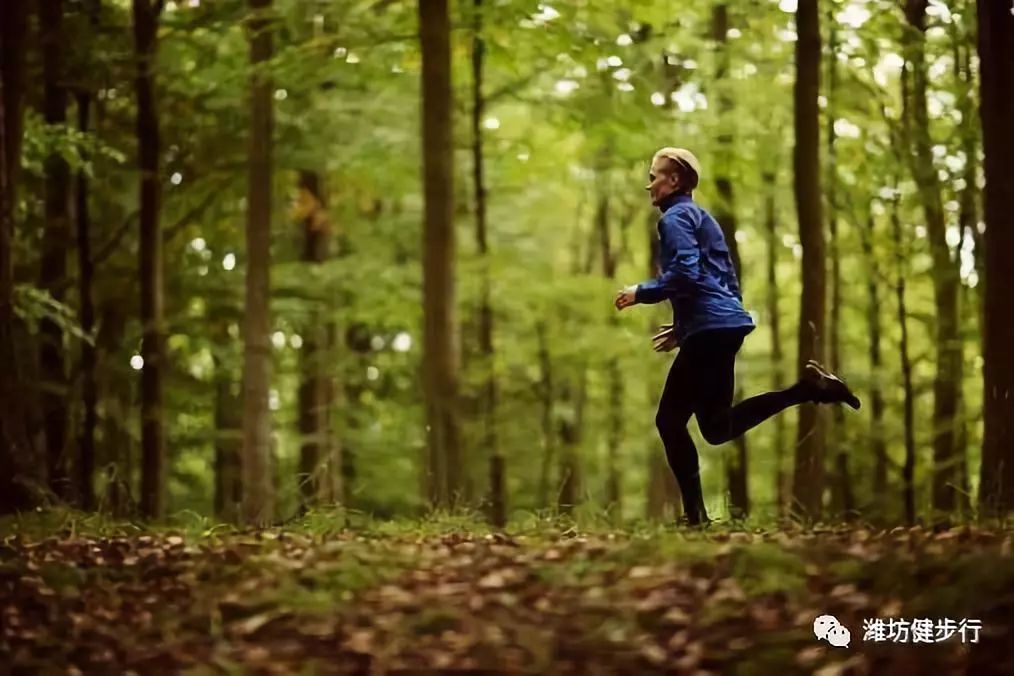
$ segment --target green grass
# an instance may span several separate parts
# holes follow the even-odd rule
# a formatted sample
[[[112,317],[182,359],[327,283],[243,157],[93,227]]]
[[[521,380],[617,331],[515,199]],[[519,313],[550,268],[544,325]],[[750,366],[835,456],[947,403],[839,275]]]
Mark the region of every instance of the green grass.
[[[99,513],[86,513],[64,508],[51,508],[0,517],[0,536],[16,535],[29,540],[38,540],[53,536],[64,537],[84,536],[89,537],[115,537],[141,534],[150,529],[148,526],[128,520],[118,519]]]

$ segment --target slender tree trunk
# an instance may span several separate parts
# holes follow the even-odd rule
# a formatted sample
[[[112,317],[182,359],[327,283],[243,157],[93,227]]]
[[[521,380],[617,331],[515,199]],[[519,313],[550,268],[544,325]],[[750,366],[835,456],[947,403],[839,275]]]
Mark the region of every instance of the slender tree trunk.
[[[647,465],[648,469],[648,493],[646,501],[646,518],[660,521],[678,519],[682,513],[682,504],[678,486],[666,461],[664,454],[660,449],[652,448],[649,452]],[[652,394],[658,395],[653,389]]]
[[[542,458],[538,491],[538,505],[542,508],[549,508],[549,488],[551,477],[551,471],[555,458],[556,443],[553,425],[554,409],[554,392],[552,363],[549,347],[546,322],[540,319],[536,325],[536,332],[538,340],[538,356],[540,368],[540,376],[538,389],[541,406]]]
[[[141,279],[142,367],[141,404],[142,449],[141,511],[145,517],[156,519],[164,518],[166,507],[166,461],[163,398],[163,377],[166,366],[163,286],[162,240],[159,218],[160,202],[159,163],[159,131],[154,89],[154,75],[160,3],[153,5],[151,0],[133,0],[134,33],[136,66],[137,128],[140,180],[140,226],[139,265]]]
[[[830,27],[829,46],[827,103],[827,205],[830,237],[829,244],[831,263],[830,347],[830,363],[832,372],[840,373],[842,368],[841,353],[841,280],[838,189],[835,119],[836,115],[838,70],[837,65],[837,22],[835,17],[836,3],[829,2],[827,19]],[[835,491],[835,507],[847,520],[855,516],[854,494],[849,467],[848,444],[844,410],[841,406],[835,406],[831,412],[829,442],[829,451],[835,459],[836,468]]]
[[[978,322],[980,329],[980,335],[984,335],[985,317],[985,263],[987,256],[985,250],[984,233],[979,230],[975,208],[976,177],[979,163],[967,159],[963,176],[966,186],[962,192],[961,207],[961,218],[969,224],[973,247],[973,263],[977,282],[976,287]],[[977,157],[975,140],[972,128],[965,131],[965,148],[966,158],[973,158]],[[981,115],[981,109],[978,115],[974,112],[974,104],[970,103],[964,119],[972,119]],[[968,74],[969,86],[972,87],[971,63],[966,60],[964,70]]]
[[[940,515],[950,515],[956,506],[956,488],[959,484],[955,438],[955,426],[958,414],[960,394],[961,338],[959,333],[958,308],[959,270],[951,255],[946,239],[946,224],[942,205],[940,184],[933,161],[932,146],[927,110],[927,70],[925,60],[926,0],[906,0],[905,12],[908,23],[904,42],[906,58],[911,67],[912,87],[904,101],[914,153],[908,153],[913,177],[918,187],[925,217],[932,262],[932,273],[937,322],[935,340],[937,348],[937,370],[934,381],[933,446],[934,460],[932,502],[934,510]]]
[[[826,192],[830,240],[829,245],[831,261],[830,354],[831,371],[838,372],[841,367],[841,335],[840,327],[841,305],[841,279],[838,222],[838,187],[835,119],[836,115],[838,70],[837,65],[837,38],[836,21],[834,17],[834,2],[829,4],[828,20],[830,25],[827,102],[826,112],[827,164],[827,185]],[[834,412],[832,429],[837,432],[844,420],[842,407],[835,407]],[[831,447],[840,446],[836,441],[831,441]]]
[[[741,286],[744,284],[740,254],[736,237],[738,223],[736,219],[733,184],[730,174],[734,159],[733,106],[734,101],[729,88],[731,83],[727,76],[729,65],[729,54],[727,46],[727,36],[730,24],[727,3],[720,2],[714,6],[712,16],[712,31],[716,46],[716,64],[714,85],[717,90],[719,131],[716,182],[719,198],[716,216],[722,228]],[[745,517],[749,512],[747,449],[746,437],[742,435],[733,441],[733,453],[725,453],[726,476],[732,516],[739,518]],[[737,385],[735,396],[736,400],[742,399],[742,387]]]
[[[901,332],[900,354],[904,400],[903,408],[905,456],[902,473],[903,477],[904,505],[907,524],[915,524],[915,492],[914,485],[915,457],[914,422],[914,403],[915,397],[912,376],[912,365],[909,353],[909,340],[907,324],[906,289],[906,247],[903,237],[900,220],[898,199],[896,195],[891,207],[892,236],[897,269],[895,288],[897,303],[897,316]]]
[[[0,373],[4,373],[0,380],[0,513],[9,513],[31,507],[41,499],[42,472],[36,458],[28,423],[25,390],[27,384],[18,355],[18,341],[20,334],[13,308],[13,262],[14,216],[21,152],[25,63],[24,59],[29,3],[25,0],[7,0],[0,4]]]
[[[584,359],[568,368],[564,367],[559,390],[562,414],[558,419],[560,449],[559,476],[557,483],[557,510],[562,513],[571,513],[584,497],[584,476],[581,449],[584,432],[584,416],[586,397],[587,365]],[[590,275],[594,268],[595,254],[597,250],[595,239],[601,235],[594,227],[587,234],[581,226],[582,221],[579,216],[575,222],[575,254],[571,261],[572,273]],[[579,244],[585,240],[588,244],[588,256],[582,261]]]
[[[44,421],[50,488],[62,500],[71,501],[74,491],[70,479],[70,459],[67,455],[68,393],[63,331],[54,319],[44,318],[39,321],[39,361],[42,390],[41,402]],[[54,151],[45,160],[45,217],[42,237],[38,286],[58,302],[64,301],[62,280],[67,276],[67,243],[70,239],[70,167],[59,152]],[[66,126],[67,93],[64,83],[63,0],[40,0],[38,8],[43,67],[43,116],[47,125]]]
[[[303,346],[300,353],[301,363],[301,381],[298,394],[299,430],[301,437],[299,483],[304,509],[317,503],[333,500],[335,477],[339,469],[332,464],[333,454],[330,444],[329,425],[329,394],[332,389],[327,372],[327,357],[331,353],[328,327],[322,321],[322,310],[316,302],[303,333]],[[304,233],[303,262],[318,267],[328,259],[329,227],[321,178],[317,172],[301,171],[299,175],[300,215]]]
[[[344,427],[346,431],[342,460],[342,484],[350,506],[354,498],[358,475],[357,468],[358,449],[353,444],[353,440],[360,438],[362,420],[355,412],[356,404],[361,400],[365,388],[362,373],[366,372],[366,356],[371,352],[369,330],[365,323],[355,322],[346,326],[344,333],[344,349],[352,366],[342,371],[346,374],[360,374],[355,377],[349,376],[343,382],[345,394],[350,405],[342,410]],[[426,473],[420,472],[420,479]]]
[[[580,503],[583,493],[583,475],[579,452],[584,430],[584,410],[586,394],[586,366],[581,363],[576,383],[571,379],[567,379],[561,389],[561,398],[564,405],[572,414],[561,418],[559,428],[561,447],[559,490],[557,505],[560,512],[569,513]]]
[[[1014,318],[1010,311],[1010,297],[1014,282],[1014,270],[1009,259],[1014,247],[1014,213],[1010,210],[1014,201],[1014,130],[1011,125],[1014,114],[1014,17],[1006,3],[978,0],[978,50],[981,67],[980,87],[986,186],[984,190],[985,240],[985,329],[983,333],[984,351],[984,427],[979,504],[981,511],[988,515],[1002,515],[1014,510],[1014,349]]]
[[[968,417],[968,402],[965,392],[965,356],[962,352],[962,362],[959,370],[961,389],[958,403],[955,444],[955,453],[957,465],[958,482],[955,488],[957,495],[956,509],[959,515],[963,519],[971,514],[971,492],[968,463],[969,430]],[[975,319],[972,315],[975,311],[971,309],[975,306],[970,301],[971,290],[962,283],[959,287],[961,301],[960,303],[961,321],[963,326],[973,326]],[[963,342],[965,330],[961,330]]]
[[[249,0],[250,20],[250,62],[253,70],[250,83],[251,121],[249,148],[249,189],[246,228],[247,260],[243,382],[242,521],[247,524],[270,523],[274,517],[274,493],[271,416],[268,403],[272,369],[270,341],[270,265],[273,107],[272,102],[272,79],[266,67],[273,54],[272,23],[272,0]]]
[[[607,437],[606,481],[605,492],[607,509],[622,514],[622,482],[620,471],[619,451],[623,433],[623,388],[622,375],[618,359],[612,357],[606,367],[609,393],[609,423]],[[616,274],[617,258],[612,240],[611,225],[611,213],[608,183],[604,180],[599,181],[595,220],[599,241],[603,275],[610,280],[615,280]],[[617,321],[616,313],[611,313],[609,320],[610,325],[615,325]],[[605,175],[605,170],[600,169],[599,174],[600,179]]]
[[[484,113],[483,76],[485,45],[483,37],[483,0],[473,0],[472,85],[472,98],[473,176],[475,197],[476,241],[481,263],[479,322],[479,345],[484,376],[482,397],[483,432],[481,446],[490,459],[490,516],[494,526],[503,527],[506,522],[506,491],[504,472],[504,459],[499,450],[496,427],[497,384],[495,374],[495,351],[493,339],[493,314],[489,265],[489,248],[487,226],[487,191],[484,178],[484,155],[482,131],[482,118]]]
[[[875,257],[874,248],[876,225],[874,215],[870,211],[865,228],[861,233],[861,243],[866,265],[867,305],[867,320],[871,382],[871,411],[870,436],[874,462],[874,472],[873,491],[876,514],[881,515],[886,507],[888,472],[888,460],[884,424],[884,402],[881,382],[883,363],[881,351],[881,340],[880,287],[878,281],[878,265]]]
[[[607,436],[607,460],[606,507],[617,517],[621,516],[623,511],[622,469],[620,457],[620,448],[622,443],[624,431],[623,419],[624,399],[623,376],[619,360],[614,358],[610,362],[607,367],[608,384],[609,390],[610,424]]]
[[[126,328],[128,308],[124,307],[122,298],[109,298],[101,302],[99,329],[96,339],[97,355],[97,373],[101,378],[99,385],[100,395],[103,406],[101,454],[105,484],[103,497],[109,512],[118,518],[132,514],[135,504],[132,486],[131,457],[136,451],[135,442],[128,429],[132,385],[131,379],[124,374],[122,364],[118,369],[115,362],[124,356],[122,350]]]
[[[984,336],[985,318],[985,263],[984,238],[978,227],[976,212],[976,201],[977,171],[981,164],[971,159],[979,157],[977,153],[975,125],[969,124],[964,126],[963,147],[966,158],[963,177],[965,184],[961,201],[961,219],[970,225],[970,233],[973,243],[973,262],[977,280],[976,289],[979,330],[980,336]],[[962,120],[981,119],[981,106],[977,113],[974,96],[975,79],[971,61],[972,55],[977,49],[977,45],[967,45],[961,65],[962,77],[966,88],[961,101]]]
[[[825,246],[821,209],[820,183],[818,98],[820,73],[820,33],[817,0],[799,0],[796,18],[797,25],[796,60],[797,77],[794,89],[795,129],[794,164],[794,191],[803,253],[801,262],[802,288],[798,334],[798,370],[801,377],[807,360],[822,361],[825,341],[825,297],[826,275]],[[815,404],[800,405],[793,487],[794,508],[811,518],[818,518],[821,511],[824,482],[824,466],[825,440],[823,420]]]
[[[215,515],[224,522],[231,523],[238,521],[242,499],[242,489],[240,473],[241,427],[241,399],[231,391],[232,385],[221,361],[215,361],[216,375],[214,421],[216,433],[215,440],[215,488],[214,505]],[[219,376],[219,369],[224,372]]]
[[[459,350],[456,338],[454,308],[455,304],[454,263],[452,105],[450,34],[447,0],[419,0],[419,13],[422,56],[422,100],[425,212],[423,239],[424,369],[424,385],[427,415],[429,466],[428,495],[431,505],[445,507],[453,506],[460,496],[465,471],[459,442],[458,397]]]
[[[91,511],[95,508],[94,479],[95,459],[95,433],[97,422],[96,354],[94,345],[87,341],[81,341],[82,396],[84,409],[79,441],[78,462],[78,494],[82,510]],[[82,168],[77,175],[76,206],[79,283],[79,300],[81,329],[87,335],[92,336],[95,323],[95,311],[92,288],[94,274],[90,242],[89,193],[86,173]],[[82,133],[88,133],[91,97],[88,92],[80,92],[77,96],[78,126]]]
[[[661,520],[667,518],[667,511],[671,506],[673,519],[678,519],[682,512],[682,501],[678,484],[666,459],[664,451],[657,436],[653,434],[655,441],[649,450],[648,471],[649,475],[648,498],[646,502],[646,516],[651,519]],[[647,221],[648,230],[647,239],[649,243],[647,264],[647,277],[652,278],[659,276],[658,260],[660,245],[657,232],[658,216],[657,211],[653,211]],[[658,384],[652,383],[648,401],[658,398]],[[654,335],[658,328],[650,320],[648,325],[649,335]]]
[[[325,374],[323,398],[323,421],[329,467],[328,478],[329,484],[325,487],[326,493],[325,500],[330,504],[346,505],[346,485],[344,479],[345,448],[344,429],[337,421],[334,412],[346,408],[344,383],[333,371]],[[339,353],[338,325],[334,320],[325,322],[325,332],[326,346],[324,364],[344,363],[343,356]]]
[[[212,327],[214,344],[213,349],[215,388],[214,420],[215,434],[215,485],[214,508],[216,516],[225,522],[234,523],[239,521],[242,499],[241,466],[242,434],[242,401],[237,388],[233,370],[230,366],[233,343],[228,331],[228,320],[216,319]]]
[[[765,169],[762,178],[762,184],[765,188],[765,226],[767,249],[766,263],[767,289],[766,306],[771,335],[772,391],[781,391],[785,387],[784,364],[784,353],[782,345],[779,299],[780,295],[777,276],[777,269],[779,245],[777,234],[777,225],[775,195],[776,176],[772,170]],[[779,516],[784,516],[790,490],[790,476],[785,469],[785,448],[787,435],[784,416],[776,416],[774,420],[774,453],[776,468],[776,497]]]
[[[23,128],[23,118],[26,41],[29,26],[28,15],[32,3],[27,0],[7,0],[0,4],[0,74],[0,84],[3,88],[3,114],[2,139],[4,144],[3,165],[4,172],[3,193],[10,218],[9,225],[13,227],[13,210],[16,204],[16,188],[20,175],[20,163]],[[13,278],[11,240],[12,232],[6,232],[8,247],[4,249],[8,256],[3,262],[4,280]]]
[[[978,269],[980,254],[976,249],[977,222],[978,218],[976,211],[977,189],[976,185],[977,131],[974,124],[964,124],[962,134],[962,149],[966,159],[963,177],[965,184],[959,193],[959,227],[961,238],[955,263],[960,273],[961,255],[966,237],[972,237],[974,264]],[[959,509],[963,515],[971,514],[971,492],[968,463],[968,430],[967,399],[964,393],[965,379],[965,358],[962,350],[957,377],[961,393],[959,399],[956,455],[960,473]],[[974,120],[976,113],[973,97],[974,79],[969,58],[974,46],[967,42],[968,34],[960,34],[954,41],[954,75],[960,86],[959,105],[963,120]],[[983,336],[982,294],[976,291],[979,301],[974,304],[968,301],[973,290],[959,282],[961,292],[960,307],[962,314],[974,311],[979,335]],[[980,274],[977,281],[984,279]]]

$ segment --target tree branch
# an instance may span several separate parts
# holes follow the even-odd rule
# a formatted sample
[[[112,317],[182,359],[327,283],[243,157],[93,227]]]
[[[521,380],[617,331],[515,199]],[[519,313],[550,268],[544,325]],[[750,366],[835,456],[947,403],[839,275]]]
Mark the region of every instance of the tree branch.
[[[93,265],[97,266],[109,258],[118,247],[129,230],[136,222],[139,216],[139,211],[133,211],[124,221],[113,234],[98,250],[92,258]],[[220,194],[220,190],[212,190],[196,205],[186,212],[170,226],[163,229],[162,236],[163,243],[169,242],[182,228],[208,208],[211,204]],[[60,290],[66,290],[78,281],[78,275],[73,275],[62,279],[55,287]]]

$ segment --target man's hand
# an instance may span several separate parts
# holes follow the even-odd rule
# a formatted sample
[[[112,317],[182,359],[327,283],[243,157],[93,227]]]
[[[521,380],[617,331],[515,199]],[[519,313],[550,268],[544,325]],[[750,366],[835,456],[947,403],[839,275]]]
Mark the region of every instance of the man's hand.
[[[653,346],[653,350],[657,352],[668,352],[673,350],[677,345],[677,343],[672,322],[660,326],[658,331],[652,338]]]
[[[636,295],[637,285],[632,285],[618,291],[614,303],[617,310],[620,311],[627,307],[636,304]]]

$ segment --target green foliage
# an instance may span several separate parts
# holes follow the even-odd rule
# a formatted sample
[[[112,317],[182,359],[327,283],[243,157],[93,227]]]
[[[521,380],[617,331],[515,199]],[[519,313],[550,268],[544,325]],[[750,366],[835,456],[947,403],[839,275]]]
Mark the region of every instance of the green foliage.
[[[127,159],[124,153],[105,142],[94,134],[83,132],[69,125],[47,125],[36,111],[27,110],[24,119],[24,131],[22,151],[22,165],[25,170],[37,176],[44,176],[44,160],[54,153],[66,162],[71,172],[84,171],[90,178],[95,176],[95,159],[123,165]]]
[[[62,332],[84,342],[94,345],[95,337],[91,334],[85,334],[82,330],[75,309],[69,305],[56,300],[47,292],[30,285],[24,284],[15,287],[14,302],[15,315],[35,330],[40,320],[46,319],[58,326]]]

